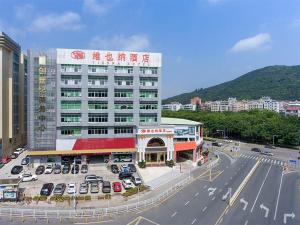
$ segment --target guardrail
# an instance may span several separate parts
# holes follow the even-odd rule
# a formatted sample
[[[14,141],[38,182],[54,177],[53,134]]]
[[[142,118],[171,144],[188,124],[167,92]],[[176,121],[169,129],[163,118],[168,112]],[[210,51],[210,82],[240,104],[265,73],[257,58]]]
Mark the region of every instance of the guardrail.
[[[107,216],[122,214],[130,212],[134,212],[141,211],[146,209],[157,205],[168,198],[191,182],[193,178],[189,176],[184,179],[162,193],[156,196],[149,199],[125,205],[114,207],[105,208],[89,209],[61,209],[57,210],[47,209],[37,209],[15,208],[0,208],[0,217],[4,218],[8,218],[11,220],[15,218],[19,218],[23,220],[28,219],[39,220],[37,219],[54,220],[58,220],[62,222],[65,219],[95,219],[99,220]]]

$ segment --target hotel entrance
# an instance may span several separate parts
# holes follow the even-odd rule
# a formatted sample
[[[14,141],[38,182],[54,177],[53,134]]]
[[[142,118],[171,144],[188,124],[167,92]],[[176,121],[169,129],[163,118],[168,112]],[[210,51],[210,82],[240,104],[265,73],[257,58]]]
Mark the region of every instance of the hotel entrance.
[[[162,152],[158,153],[146,153],[145,155],[146,163],[155,163],[159,164],[161,163],[165,163],[165,162],[167,159],[167,153],[165,152]]]
[[[149,165],[165,165],[165,161],[167,160],[167,148],[165,145],[164,141],[160,138],[153,138],[151,139],[150,139],[145,150],[145,160],[148,166]]]

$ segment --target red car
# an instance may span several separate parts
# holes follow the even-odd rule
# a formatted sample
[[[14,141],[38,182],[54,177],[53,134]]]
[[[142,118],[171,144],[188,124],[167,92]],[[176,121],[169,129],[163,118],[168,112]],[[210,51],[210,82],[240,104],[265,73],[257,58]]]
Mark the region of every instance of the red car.
[[[4,157],[2,159],[2,163],[5,164],[6,164],[11,161],[11,157],[9,156]]]
[[[113,186],[112,184],[114,192],[121,192],[122,191],[122,187],[120,182],[113,182]]]

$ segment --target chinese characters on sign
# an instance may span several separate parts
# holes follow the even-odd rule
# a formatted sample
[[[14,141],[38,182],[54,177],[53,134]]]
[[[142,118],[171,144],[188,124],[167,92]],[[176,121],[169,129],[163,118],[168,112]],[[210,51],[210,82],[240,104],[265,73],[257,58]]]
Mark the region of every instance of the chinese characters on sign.
[[[136,66],[157,67],[161,67],[161,53],[136,52],[120,51],[110,51],[88,50],[64,49],[57,49],[57,64],[77,64],[100,65],[107,65],[130,66]]]
[[[144,129],[140,129],[139,132],[139,133],[144,134],[152,134],[167,133],[173,133],[174,131],[173,129],[159,128],[154,128],[156,129],[150,128],[152,129],[145,128]]]

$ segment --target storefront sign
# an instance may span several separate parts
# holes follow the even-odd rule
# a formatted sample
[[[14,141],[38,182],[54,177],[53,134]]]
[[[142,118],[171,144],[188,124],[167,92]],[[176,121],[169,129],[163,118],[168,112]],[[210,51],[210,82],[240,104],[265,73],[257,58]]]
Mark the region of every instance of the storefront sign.
[[[135,66],[156,67],[161,67],[161,53],[138,52],[118,51],[111,51],[89,50],[67,49],[57,49],[57,64],[75,64],[98,65],[106,65],[129,66]]]
[[[174,132],[174,136],[177,137],[195,135],[195,127],[175,127]]]
[[[17,192],[15,191],[3,191],[3,197],[4,199],[15,200],[17,199]]]
[[[174,129],[166,128],[142,128],[144,129],[139,129],[138,132],[138,134],[172,134],[174,133]]]

